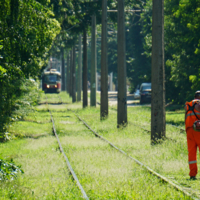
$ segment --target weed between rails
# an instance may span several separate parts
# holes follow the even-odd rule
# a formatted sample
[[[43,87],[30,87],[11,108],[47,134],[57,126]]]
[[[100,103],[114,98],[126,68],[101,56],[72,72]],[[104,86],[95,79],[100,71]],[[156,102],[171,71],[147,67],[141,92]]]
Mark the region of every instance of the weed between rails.
[[[150,136],[144,131],[130,123],[124,128],[117,129],[117,118],[116,111],[109,110],[109,116],[106,120],[100,121],[100,111],[99,107],[82,109],[82,102],[71,104],[71,100],[65,92],[60,94],[63,101],[68,104],[60,105],[49,105],[53,115],[57,132],[64,150],[79,180],[90,199],[128,199],[189,199],[179,192],[172,188],[167,184],[163,184],[160,180],[148,173],[132,161],[111,148],[108,144],[97,138],[78,120],[74,113],[67,110],[69,108],[75,110],[81,118],[85,120],[92,129],[132,156],[136,158],[160,173],[172,178],[181,184],[186,183],[194,189],[199,185],[192,185],[186,180],[188,177],[187,152],[186,141],[185,135],[178,133],[176,129],[172,127],[168,128],[167,132],[167,136],[175,138],[177,143],[167,140],[161,144],[153,146],[150,145]],[[14,123],[9,131],[12,132],[25,134],[30,136],[43,135],[46,137],[40,137],[36,140],[33,138],[24,138],[8,142],[0,145],[2,157],[8,157],[12,156],[15,160],[16,164],[20,164],[25,173],[16,180],[5,183],[0,183],[0,195],[5,199],[17,198],[18,199],[82,199],[80,191],[72,180],[62,156],[58,150],[58,146],[55,137],[52,136],[52,128],[51,123],[44,123],[50,120],[46,105],[42,104],[36,108],[36,112],[26,116],[27,121]],[[128,109],[128,121],[144,124],[144,118],[138,114],[150,115],[150,108],[132,107]],[[48,100],[52,97],[51,102],[57,101],[57,94],[48,94]],[[42,122],[41,124],[29,121],[33,119]]]

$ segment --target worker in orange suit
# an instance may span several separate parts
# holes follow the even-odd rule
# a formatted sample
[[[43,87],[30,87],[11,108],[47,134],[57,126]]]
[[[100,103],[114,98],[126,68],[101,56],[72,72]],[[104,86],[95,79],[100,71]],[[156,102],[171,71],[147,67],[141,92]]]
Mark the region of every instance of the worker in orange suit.
[[[197,166],[197,147],[199,147],[199,152],[200,150],[200,132],[196,131],[196,130],[193,126],[194,122],[198,120],[200,120],[200,90],[195,92],[194,100],[185,103],[185,127],[187,135],[188,156],[189,165],[190,173],[189,173],[191,181],[192,180],[196,180],[196,176],[198,171]]]

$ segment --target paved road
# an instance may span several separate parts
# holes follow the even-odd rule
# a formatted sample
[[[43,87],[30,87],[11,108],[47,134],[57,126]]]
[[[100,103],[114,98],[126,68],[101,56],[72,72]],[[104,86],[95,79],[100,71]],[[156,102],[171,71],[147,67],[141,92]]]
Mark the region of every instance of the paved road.
[[[108,94],[109,105],[117,105],[117,91],[109,91]],[[127,93],[127,105],[130,106],[134,106],[139,105],[139,100],[134,100],[134,98],[133,94],[131,94]]]

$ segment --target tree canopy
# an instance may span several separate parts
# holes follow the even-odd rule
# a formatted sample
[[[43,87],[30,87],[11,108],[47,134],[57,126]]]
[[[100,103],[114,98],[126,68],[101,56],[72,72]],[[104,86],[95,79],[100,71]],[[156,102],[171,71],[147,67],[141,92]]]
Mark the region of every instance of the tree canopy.
[[[59,55],[62,49],[69,49],[76,43],[78,36],[85,29],[89,34],[92,14],[96,13],[98,30],[101,28],[101,0],[90,1],[76,0],[1,0],[0,5],[0,83],[1,87],[0,94],[0,132],[3,132],[12,115],[12,111],[16,109],[16,101],[23,93],[21,86],[25,79],[39,77],[43,68],[46,67],[50,54]],[[199,23],[200,9],[200,2],[197,0],[165,0],[165,23],[164,27],[165,31],[165,55],[166,77],[166,102],[172,102],[182,104],[193,97],[194,92],[199,89],[200,77],[199,79],[200,69],[200,42],[199,37],[200,27]],[[151,71],[152,23],[152,0],[125,0],[126,45],[127,75],[131,83],[133,89],[143,82],[147,82],[151,81]],[[108,68],[109,72],[114,72],[115,77],[117,73],[117,12],[108,12]],[[108,10],[117,10],[117,2],[113,0],[109,0],[107,6]],[[98,71],[100,71],[100,44],[97,38],[97,55]],[[98,31],[98,38],[102,37]]]

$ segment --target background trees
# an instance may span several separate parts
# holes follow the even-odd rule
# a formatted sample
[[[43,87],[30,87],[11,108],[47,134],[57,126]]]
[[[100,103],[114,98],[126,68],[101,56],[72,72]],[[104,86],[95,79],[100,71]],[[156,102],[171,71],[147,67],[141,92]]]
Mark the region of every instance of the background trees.
[[[168,54],[166,61],[166,66],[170,69],[169,80],[173,82],[171,90],[174,89],[175,93],[171,92],[168,97],[168,98],[172,99],[177,102],[183,103],[186,99],[188,100],[194,98],[194,92],[199,89],[199,66],[200,60],[199,56],[200,52],[199,50],[200,42],[198,35],[200,28],[198,21],[200,12],[200,2],[195,0],[187,2],[180,0],[175,2],[166,1],[165,8],[166,6],[166,24],[165,28],[166,32],[166,51]]]
[[[146,43],[146,39],[152,38],[147,36],[151,35],[151,33],[152,29],[150,24],[152,15],[152,1],[150,5],[142,3],[145,1],[139,3],[137,6],[132,6],[132,9],[140,11],[141,12],[135,12],[131,15],[127,25],[126,26],[128,31],[127,32],[126,42],[127,48],[126,47],[127,55],[127,74],[131,83],[132,89],[131,87],[132,91],[134,89],[143,82],[151,82],[151,47],[149,50],[148,45],[152,44]],[[145,11],[143,10],[145,7]],[[135,5],[137,4],[132,4]]]
[[[89,6],[87,2],[83,2],[78,0],[67,0],[56,1],[38,0],[40,1],[32,0],[27,0],[23,1],[19,0],[4,0],[0,2],[0,8],[2,11],[0,14],[0,83],[1,87],[0,94],[0,128],[1,138],[2,140],[7,125],[11,119],[13,111],[17,109],[18,105],[17,101],[24,93],[24,91],[21,84],[31,77],[34,78],[40,77],[42,71],[46,66],[50,56],[50,54],[53,54],[58,57],[62,49],[72,48],[71,47],[76,40],[77,35],[81,32],[83,27],[87,29],[90,23],[91,13],[95,12],[94,8],[98,9],[99,8],[97,3]]]
[[[182,104],[186,101],[192,99],[194,96],[194,92],[199,89],[198,85],[199,81],[199,36],[198,38],[199,26],[197,20],[199,16],[199,11],[200,3],[196,0],[188,2],[181,0],[169,1],[171,0],[165,0],[165,21],[164,25],[165,35],[165,51],[166,73],[166,101],[175,103]],[[143,45],[147,59],[151,58],[151,47],[152,39],[151,32],[152,0],[148,0],[144,6],[145,12],[141,13],[141,18],[142,30],[141,34],[144,39]]]
[[[43,68],[45,68],[51,54],[59,58],[63,49],[66,59],[66,54],[77,41],[78,36],[86,28],[87,34],[91,23],[91,18],[92,14],[96,13],[97,31],[97,71],[100,72],[100,62],[101,44],[100,40],[101,18],[101,0],[89,2],[78,0],[63,0],[57,1],[37,0],[2,0],[0,3],[1,14],[0,12],[0,83],[1,87],[0,92],[0,132],[3,132],[4,128],[11,117],[12,111],[16,109],[16,100],[24,93],[21,87],[23,82],[30,77],[39,77]],[[194,92],[199,89],[200,59],[200,42],[199,37],[200,27],[199,23],[200,7],[200,2],[196,0],[187,1],[183,0],[165,0],[165,26],[164,24],[165,36],[166,90],[166,102],[172,102],[182,104],[193,97]],[[131,83],[133,89],[143,82],[151,82],[151,76],[152,18],[152,0],[127,0],[125,4],[126,53],[127,76]],[[115,78],[117,75],[117,12],[108,12],[108,73],[113,72]],[[117,10],[117,2],[112,0],[107,3],[108,10]],[[90,60],[90,50],[88,47],[88,63]],[[90,78],[90,70],[88,70],[88,78]]]

